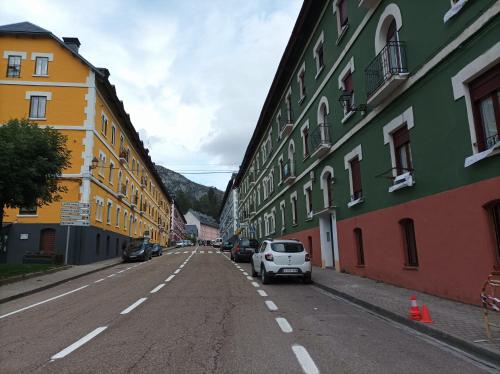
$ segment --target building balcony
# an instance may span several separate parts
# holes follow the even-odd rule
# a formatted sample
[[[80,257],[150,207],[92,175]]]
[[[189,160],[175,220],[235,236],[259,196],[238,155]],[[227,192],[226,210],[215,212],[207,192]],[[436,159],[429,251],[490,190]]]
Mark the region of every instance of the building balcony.
[[[135,209],[137,207],[138,203],[138,196],[133,196],[131,200],[130,207],[131,205],[131,209]]]
[[[141,188],[146,188],[147,184],[147,180],[146,177],[141,177]]]
[[[294,182],[296,178],[294,164],[290,159],[288,162],[283,165],[282,176],[283,174],[283,182],[290,185]]]
[[[332,145],[330,126],[326,123],[324,124],[319,124],[317,128],[310,134],[309,139],[309,149],[311,153],[311,157],[315,157],[320,158],[324,157],[329,151]]]
[[[293,113],[291,110],[287,110],[287,114],[285,118],[281,120],[280,127],[280,137],[288,136],[291,132],[294,126]]]
[[[122,199],[126,197],[127,191],[126,186],[122,184],[119,188],[118,195],[117,197],[120,199]]]
[[[408,78],[408,70],[406,60],[406,56],[405,43],[400,41],[390,41],[370,63],[365,70],[365,75],[367,87],[367,105],[376,106],[386,99],[399,86]]]
[[[127,150],[123,149],[122,149],[119,154],[119,160],[121,164],[125,164],[128,163],[129,156],[129,152]]]

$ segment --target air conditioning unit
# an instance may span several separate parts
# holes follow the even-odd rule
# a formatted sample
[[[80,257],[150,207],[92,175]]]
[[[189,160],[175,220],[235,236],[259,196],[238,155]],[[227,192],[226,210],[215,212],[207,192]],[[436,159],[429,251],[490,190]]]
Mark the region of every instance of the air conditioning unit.
[[[410,172],[406,172],[395,177],[393,184],[389,189],[389,192],[392,192],[401,189],[401,188],[413,186],[415,182],[411,173]]]

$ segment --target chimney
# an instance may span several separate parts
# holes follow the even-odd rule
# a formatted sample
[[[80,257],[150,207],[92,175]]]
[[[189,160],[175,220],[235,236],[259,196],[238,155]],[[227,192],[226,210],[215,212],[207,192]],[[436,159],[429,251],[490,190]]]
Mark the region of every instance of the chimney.
[[[80,43],[79,39],[75,37],[63,37],[63,41],[73,52],[78,53],[79,48],[81,44]]]

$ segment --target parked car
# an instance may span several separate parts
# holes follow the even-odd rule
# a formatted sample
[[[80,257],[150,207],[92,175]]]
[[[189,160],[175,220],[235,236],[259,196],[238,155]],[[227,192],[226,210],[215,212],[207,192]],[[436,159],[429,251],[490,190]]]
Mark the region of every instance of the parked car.
[[[222,244],[221,249],[221,251],[231,251],[233,247],[233,244],[231,242],[227,241],[226,241]]]
[[[163,247],[159,244],[157,243],[152,245],[152,256],[162,256],[163,252]]]
[[[152,245],[149,243],[149,239],[143,237],[141,238],[134,238],[130,240],[128,244],[124,246],[122,256],[123,261],[130,261],[137,260],[144,261],[152,259]]]
[[[235,262],[239,262],[243,260],[250,261],[252,256],[257,248],[259,247],[259,242],[255,239],[243,238],[239,238],[234,244],[231,250],[231,259],[235,261]]]
[[[182,240],[176,242],[176,247],[183,247],[184,245],[184,241]]]
[[[212,246],[216,248],[220,248],[222,244],[222,238],[217,238],[213,241],[212,242]]]
[[[269,283],[273,277],[299,277],[303,278],[304,283],[312,283],[312,268],[309,253],[306,252],[303,245],[300,241],[292,240],[265,240],[260,246],[258,250],[252,255],[251,266],[252,276],[255,277],[260,274],[263,284]]]

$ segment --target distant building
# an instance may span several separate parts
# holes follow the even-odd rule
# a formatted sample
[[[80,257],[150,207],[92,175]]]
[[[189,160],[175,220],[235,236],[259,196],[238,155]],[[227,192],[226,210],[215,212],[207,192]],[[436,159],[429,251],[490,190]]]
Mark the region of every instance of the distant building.
[[[198,237],[198,229],[196,225],[185,225],[185,235],[187,236],[191,236]]]
[[[178,241],[183,239],[185,235],[185,231],[186,221],[184,217],[180,211],[178,206],[174,200],[172,204],[171,215],[171,228],[170,243],[174,243]]]
[[[230,238],[237,233],[239,227],[238,220],[238,190],[234,187],[234,183],[235,175],[233,175],[229,182],[228,182],[221,206],[221,209],[219,213],[219,225],[220,235],[225,242]]]
[[[219,225],[215,219],[202,213],[193,210],[189,210],[184,217],[186,218],[187,225],[196,225],[198,232],[198,240],[215,240],[219,235]]]

